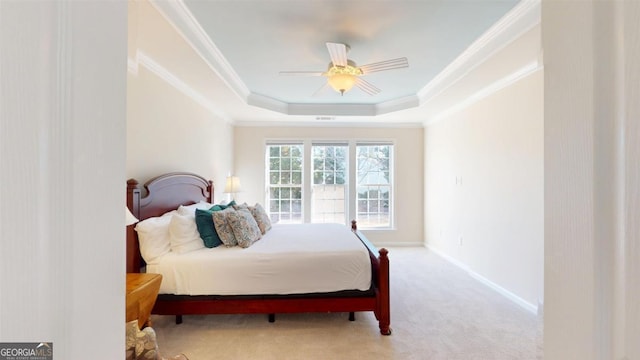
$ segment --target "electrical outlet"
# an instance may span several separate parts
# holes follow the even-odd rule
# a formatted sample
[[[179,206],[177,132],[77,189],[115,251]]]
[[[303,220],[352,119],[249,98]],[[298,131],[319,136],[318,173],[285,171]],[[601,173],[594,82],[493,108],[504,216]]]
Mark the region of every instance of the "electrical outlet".
[[[462,246],[463,244],[463,238],[461,235],[459,238],[459,246]]]

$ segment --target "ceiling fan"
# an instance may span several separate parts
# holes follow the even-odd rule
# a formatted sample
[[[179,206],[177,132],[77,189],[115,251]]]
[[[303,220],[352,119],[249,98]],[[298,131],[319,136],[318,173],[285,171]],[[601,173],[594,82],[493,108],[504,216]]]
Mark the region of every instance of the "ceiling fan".
[[[347,53],[350,48],[347,44],[326,42],[326,45],[328,49],[331,60],[326,71],[322,72],[316,71],[282,71],[278,74],[285,76],[323,76],[327,78],[327,82],[335,91],[340,92],[342,96],[355,85],[367,94],[372,95],[378,94],[381,90],[365,80],[361,78],[361,76],[376,72],[408,67],[409,66],[407,58],[403,57],[369,64],[361,66],[357,66],[355,62],[347,58]]]

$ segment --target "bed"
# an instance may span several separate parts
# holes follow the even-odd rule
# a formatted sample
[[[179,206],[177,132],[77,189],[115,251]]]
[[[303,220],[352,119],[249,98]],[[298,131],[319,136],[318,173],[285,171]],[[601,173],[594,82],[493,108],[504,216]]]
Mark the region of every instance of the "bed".
[[[180,285],[180,281],[167,277],[151,313],[161,315],[175,315],[177,324],[182,322],[182,315],[203,314],[269,314],[269,321],[274,321],[276,313],[329,312],[349,312],[349,320],[353,321],[355,312],[372,311],[378,321],[381,335],[390,335],[389,259],[387,249],[377,250],[358,229],[353,220],[349,234],[368,259],[366,277],[359,272],[359,285],[345,285],[341,288],[324,287],[314,288],[301,288],[292,293],[275,289],[253,286],[241,295],[236,295],[233,286],[220,290],[208,289],[205,281],[199,288],[194,285],[186,287]],[[160,216],[179,207],[203,202],[213,203],[213,183],[196,174],[180,172],[173,172],[156,177],[143,184],[146,194],[135,179],[127,180],[127,206],[140,221]],[[240,254],[265,259],[264,252],[273,249],[265,245],[298,229],[294,226],[276,224],[264,238],[248,249],[222,249],[215,254],[224,254],[223,260]],[[146,265],[141,255],[138,235],[133,226],[127,226],[127,272],[158,271],[163,265],[154,264]],[[312,226],[311,232],[318,234],[325,232],[336,234],[346,227],[337,228],[320,224],[300,225],[300,227]],[[321,258],[321,267],[340,270],[341,259]],[[207,250],[194,253],[192,261],[199,261],[198,257],[204,257]],[[270,261],[286,266],[294,266],[281,259]],[[349,263],[343,267],[350,271],[353,266]],[[269,283],[268,279],[262,278],[261,283]],[[296,272],[290,267],[285,273]],[[361,285],[364,278],[367,286]],[[256,273],[265,273],[262,269]]]

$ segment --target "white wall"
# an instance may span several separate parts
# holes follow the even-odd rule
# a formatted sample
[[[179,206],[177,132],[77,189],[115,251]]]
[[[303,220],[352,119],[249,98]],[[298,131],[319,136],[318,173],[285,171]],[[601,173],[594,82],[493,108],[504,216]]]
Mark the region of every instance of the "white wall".
[[[240,126],[235,128],[235,174],[241,178],[243,191],[235,197],[240,201],[265,203],[265,141],[270,139],[321,140],[393,140],[395,144],[395,230],[381,230],[363,231],[369,240],[379,246],[406,245],[421,245],[423,241],[422,229],[423,205],[423,155],[421,150],[423,146],[423,137],[421,129],[415,128],[367,128],[315,127],[248,127]]]
[[[0,194],[0,342],[53,342],[54,359],[117,359],[124,357],[125,235],[124,212],[125,152],[126,31],[127,8],[124,2],[0,2]]]
[[[545,311],[544,351],[547,359],[636,359],[640,358],[640,252],[640,195],[640,104],[638,100],[640,92],[640,24],[640,3],[633,1],[583,1],[577,2],[543,1],[542,17],[545,70]]]
[[[543,71],[538,70],[458,111],[445,116],[425,128],[425,216],[424,229],[427,245],[502,290],[530,310],[534,310],[543,297],[543,237]],[[538,55],[540,31],[537,27],[509,47],[517,48],[525,41],[534,48],[531,54]],[[492,57],[482,66],[496,68],[507,67],[510,48],[506,48]]]
[[[146,1],[130,1],[129,6],[129,70],[127,78],[127,177],[136,179],[142,183],[159,174],[175,171],[184,171],[196,173],[214,181],[216,200],[221,198],[226,176],[232,170],[233,146],[233,127],[218,114],[213,105],[207,101],[205,81],[214,77],[212,71],[158,11]]]

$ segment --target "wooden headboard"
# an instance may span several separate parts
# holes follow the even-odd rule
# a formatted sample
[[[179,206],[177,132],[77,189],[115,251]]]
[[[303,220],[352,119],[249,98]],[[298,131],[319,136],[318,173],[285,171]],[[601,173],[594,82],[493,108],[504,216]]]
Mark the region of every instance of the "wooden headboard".
[[[213,195],[214,189],[212,181],[192,173],[174,172],[155,177],[143,184],[147,194],[143,197],[138,181],[131,179],[127,181],[127,187],[126,204],[133,215],[141,221],[151,217],[159,216],[169,211],[177,209],[181,205],[188,205],[203,201],[213,203]],[[127,272],[139,272],[144,263],[141,257],[139,248],[138,237],[133,225],[127,227],[127,249],[126,268]]]

